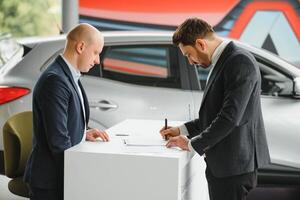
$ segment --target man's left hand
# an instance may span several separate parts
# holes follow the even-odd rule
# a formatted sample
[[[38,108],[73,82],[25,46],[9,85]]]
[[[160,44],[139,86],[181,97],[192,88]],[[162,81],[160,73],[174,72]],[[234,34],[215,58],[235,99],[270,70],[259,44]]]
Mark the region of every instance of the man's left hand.
[[[105,131],[101,131],[97,129],[88,129],[86,132],[86,141],[96,141],[96,140],[99,136],[104,142],[108,142],[109,141],[109,137],[107,133]]]
[[[179,136],[173,137],[169,139],[166,145],[168,148],[177,146],[178,147],[179,147],[184,150],[190,151],[188,147],[188,144],[189,140],[186,136],[180,135]]]

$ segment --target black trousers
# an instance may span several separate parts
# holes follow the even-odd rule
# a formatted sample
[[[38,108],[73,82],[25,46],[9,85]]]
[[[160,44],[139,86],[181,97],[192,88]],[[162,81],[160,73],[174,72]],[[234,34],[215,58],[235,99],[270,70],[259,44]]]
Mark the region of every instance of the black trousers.
[[[63,200],[63,190],[55,189],[46,189],[34,187],[30,187],[29,185],[29,194],[30,200]]]
[[[246,198],[248,194],[252,189],[256,187],[257,183],[257,171],[252,172],[240,175],[221,178],[215,177],[211,172],[207,166],[206,171],[206,176],[208,184],[208,188],[209,192],[210,200],[246,200]]]

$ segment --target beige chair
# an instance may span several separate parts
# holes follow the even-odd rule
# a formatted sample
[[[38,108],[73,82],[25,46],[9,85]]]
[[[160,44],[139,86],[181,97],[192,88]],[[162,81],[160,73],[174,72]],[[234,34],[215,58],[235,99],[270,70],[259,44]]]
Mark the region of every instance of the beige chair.
[[[17,195],[25,197],[29,197],[28,193],[28,189],[26,185],[22,180],[28,157],[31,151],[32,147],[32,114],[31,110],[26,112],[22,112],[10,117],[4,125],[3,130],[4,155],[5,175],[11,179],[8,185],[9,190],[13,193]]]

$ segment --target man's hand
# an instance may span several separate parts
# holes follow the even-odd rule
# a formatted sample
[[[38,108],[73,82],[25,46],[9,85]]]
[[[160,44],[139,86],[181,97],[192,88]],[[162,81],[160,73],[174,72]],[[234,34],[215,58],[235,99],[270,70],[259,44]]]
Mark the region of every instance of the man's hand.
[[[109,137],[107,133],[105,131],[101,131],[97,129],[90,129],[86,131],[86,141],[96,141],[96,140],[99,136],[104,142],[108,142],[109,141]]]
[[[169,139],[166,145],[168,148],[177,146],[178,147],[179,147],[184,150],[190,151],[188,147],[188,144],[189,140],[186,136],[180,135],[179,136],[173,137]]]
[[[180,135],[180,131],[178,127],[167,127],[167,128],[166,130],[164,126],[160,131],[160,133],[163,138],[167,138],[168,139],[172,137],[178,136]]]

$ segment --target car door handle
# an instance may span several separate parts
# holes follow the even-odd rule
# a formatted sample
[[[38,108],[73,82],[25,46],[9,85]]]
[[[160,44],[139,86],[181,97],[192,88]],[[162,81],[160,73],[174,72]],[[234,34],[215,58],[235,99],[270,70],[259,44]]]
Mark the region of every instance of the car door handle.
[[[118,106],[117,105],[110,102],[106,100],[102,100],[97,102],[93,101],[90,101],[89,104],[90,108],[100,109],[103,110],[116,109]]]

